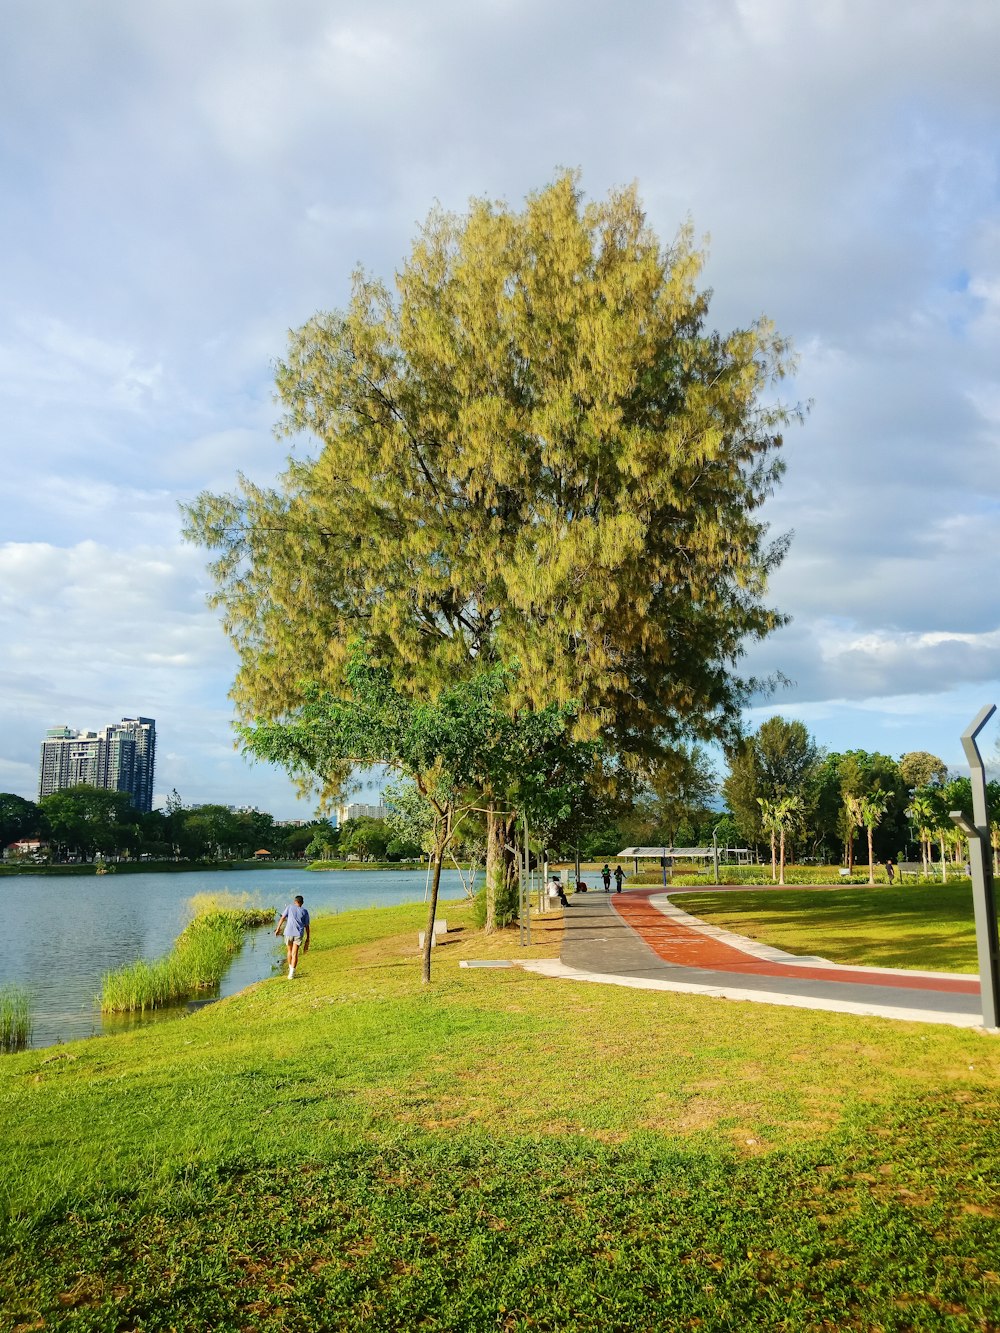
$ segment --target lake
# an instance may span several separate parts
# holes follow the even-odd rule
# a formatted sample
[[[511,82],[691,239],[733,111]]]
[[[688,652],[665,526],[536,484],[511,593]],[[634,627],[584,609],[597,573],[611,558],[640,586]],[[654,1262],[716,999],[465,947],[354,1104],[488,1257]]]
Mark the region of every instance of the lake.
[[[308,871],[301,868],[248,871],[203,871],[83,876],[18,875],[0,878],[0,899],[7,943],[0,951],[0,984],[13,981],[26,987],[31,995],[33,1023],[32,1046],[39,1047],[70,1039],[111,1032],[185,1013],[183,1006],[139,1016],[102,1016],[95,1002],[105,972],[141,958],[151,959],[168,953],[189,918],[188,900],[199,892],[249,892],[260,905],[281,910],[294,895],[301,893],[312,916],[423,900],[426,871]],[[225,975],[217,995],[227,996],[273,974],[284,955],[284,943],[266,928],[248,933],[248,941]],[[441,882],[441,898],[452,899],[464,896],[458,871],[444,871]]]

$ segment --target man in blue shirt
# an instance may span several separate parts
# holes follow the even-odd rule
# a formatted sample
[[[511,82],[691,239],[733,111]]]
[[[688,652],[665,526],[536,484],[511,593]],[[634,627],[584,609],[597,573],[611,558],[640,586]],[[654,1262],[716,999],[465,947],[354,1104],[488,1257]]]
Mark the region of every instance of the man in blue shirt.
[[[310,918],[301,895],[297,895],[292,903],[285,907],[274,932],[276,936],[280,934],[284,925],[284,930],[288,968],[288,979],[293,979],[298,961],[300,945],[303,953],[308,951],[310,939]]]

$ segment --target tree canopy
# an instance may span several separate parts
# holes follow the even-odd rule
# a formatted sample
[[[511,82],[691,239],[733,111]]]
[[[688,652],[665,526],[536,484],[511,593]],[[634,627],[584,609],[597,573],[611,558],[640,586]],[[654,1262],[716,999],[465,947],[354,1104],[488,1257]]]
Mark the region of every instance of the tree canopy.
[[[242,478],[234,495],[203,494],[187,510],[187,535],[214,553],[215,602],[240,656],[233,697],[241,719],[277,719],[300,707],[302,680],[340,690],[350,641],[363,632],[373,663],[390,668],[396,688],[416,699],[496,664],[517,661],[522,669],[509,677],[509,710],[577,700],[576,734],[603,736],[606,754],[638,764],[654,759],[683,735],[727,735],[752,684],[737,669],[746,642],[767,635],[783,618],[765,603],[767,576],[784,554],[785,542],[770,540],[759,509],[781,475],[780,430],[792,414],[770,392],[789,367],[789,348],[765,318],[725,334],[708,328],[709,293],[698,286],[704,258],[687,227],[665,248],[648,226],[635,188],[586,203],[577,176],[568,172],[515,209],[486,199],[473,200],[465,216],[432,211],[397,274],[394,289],[359,269],[345,310],[315,316],[293,334],[276,376],[287,437],[313,436],[315,452],[294,458],[275,487],[261,488]],[[330,787],[345,775],[342,765],[321,775]]]
[[[45,827],[43,816],[37,804],[12,793],[0,793],[0,853],[9,844],[19,838],[41,833]]]
[[[98,852],[105,853],[138,843],[141,817],[133,808],[129,794],[83,784],[56,791],[43,797],[39,804],[54,841],[86,857]]]
[[[763,722],[757,732],[746,737],[730,753],[730,772],[723,784],[723,792],[746,837],[755,841],[768,829],[764,827],[761,800],[772,806],[786,797],[798,797],[797,810],[810,804],[820,759],[818,747],[802,722],[775,716]]]

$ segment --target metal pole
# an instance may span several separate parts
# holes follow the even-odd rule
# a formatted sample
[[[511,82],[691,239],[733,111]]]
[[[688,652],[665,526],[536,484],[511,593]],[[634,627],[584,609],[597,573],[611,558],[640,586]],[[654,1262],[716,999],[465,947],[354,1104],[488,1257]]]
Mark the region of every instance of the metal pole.
[[[978,735],[996,711],[996,705],[988,705],[983,708],[962,735],[961,740],[970,768],[974,824],[961,812],[951,812],[951,819],[968,835],[980,978],[983,1026],[996,1031],[1000,1026],[1000,952],[995,893],[990,846],[989,816],[987,804],[985,769],[976,741]]]
[[[524,878],[523,849],[517,849],[517,827],[515,819],[512,831],[514,839],[518,873],[518,892],[519,910],[518,914],[519,934],[519,943],[523,947],[525,943]]]
[[[522,945],[530,946],[531,940],[530,917],[530,860],[528,827],[526,814],[522,815],[523,823],[523,919]]]

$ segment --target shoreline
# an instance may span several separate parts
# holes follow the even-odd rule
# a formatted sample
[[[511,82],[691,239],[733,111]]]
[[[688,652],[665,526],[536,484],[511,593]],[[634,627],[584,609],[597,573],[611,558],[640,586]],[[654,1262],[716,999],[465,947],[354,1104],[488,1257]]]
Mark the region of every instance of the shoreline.
[[[122,875],[144,873],[235,872],[271,870],[336,871],[413,871],[426,869],[425,864],[409,862],[372,862],[318,863],[278,858],[269,861],[153,862],[119,862],[105,863],[105,873]],[[66,876],[96,876],[97,862],[47,865],[0,865],[0,877],[25,875]]]

